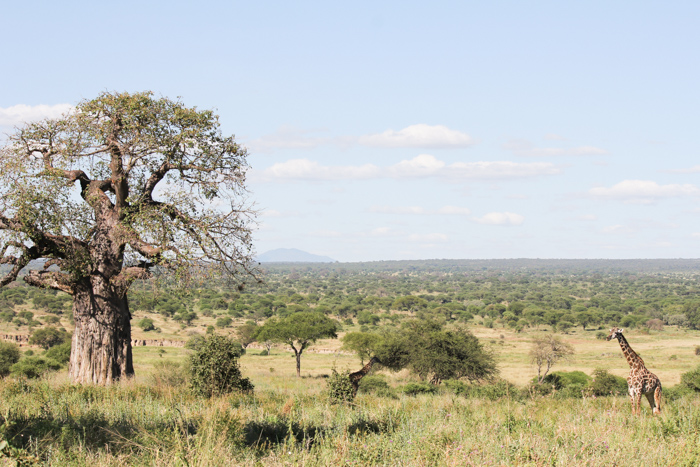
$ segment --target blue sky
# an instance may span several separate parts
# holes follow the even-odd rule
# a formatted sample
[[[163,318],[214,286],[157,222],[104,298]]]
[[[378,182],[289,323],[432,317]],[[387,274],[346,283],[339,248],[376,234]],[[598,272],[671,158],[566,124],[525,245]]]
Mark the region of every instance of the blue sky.
[[[550,2],[267,2],[71,2],[26,2],[3,5],[3,71],[0,75],[0,130],[6,131],[21,120],[56,114],[103,91],[153,91],[197,107],[217,109],[223,128],[250,149],[249,187],[260,214],[255,246],[260,253],[277,248],[297,248],[343,261],[445,258],[696,258],[700,247],[700,166],[697,133],[700,114],[698,2]]]

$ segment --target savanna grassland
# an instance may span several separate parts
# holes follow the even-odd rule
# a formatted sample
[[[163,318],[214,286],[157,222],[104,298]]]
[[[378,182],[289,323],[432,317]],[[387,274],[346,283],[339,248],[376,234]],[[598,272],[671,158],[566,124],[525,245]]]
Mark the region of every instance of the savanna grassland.
[[[0,380],[0,442],[5,441],[2,461],[62,465],[520,465],[697,465],[700,461],[700,399],[692,389],[681,386],[681,376],[698,368],[700,261],[546,261],[514,260],[510,261],[458,261],[269,266],[265,283],[239,292],[203,285],[183,293],[143,284],[131,293],[134,339],[184,341],[211,332],[238,336],[237,330],[248,321],[261,326],[267,319],[307,310],[318,310],[344,323],[338,339],[322,339],[302,354],[301,377],[297,379],[292,351],[277,343],[270,351],[254,341],[240,360],[242,372],[255,386],[254,391],[204,399],[194,396],[187,385],[187,358],[191,351],[180,347],[134,347],[136,377],[108,388],[70,385],[65,368],[30,380],[12,375]],[[379,333],[392,331],[411,319],[438,319],[445,327],[466,326],[497,359],[498,379],[476,383],[448,381],[433,389],[407,370],[392,372],[378,366],[352,403],[335,403],[326,392],[330,372],[360,369],[360,359],[342,346],[342,337],[349,332]],[[596,396],[588,389],[539,390],[531,383],[537,372],[528,355],[535,335],[552,332],[575,349],[572,358],[556,363],[552,371],[593,373],[597,369],[624,377],[629,369],[617,343],[600,339],[610,326],[624,326],[628,341],[663,383],[665,395],[661,415],[653,418],[645,400],[641,416],[633,416],[626,396]],[[50,325],[71,330],[69,305],[61,296],[17,286],[0,293],[0,334],[29,335]],[[21,351],[41,355],[40,347],[24,346]],[[406,391],[411,384],[426,391]],[[146,317],[153,326],[139,326]]]

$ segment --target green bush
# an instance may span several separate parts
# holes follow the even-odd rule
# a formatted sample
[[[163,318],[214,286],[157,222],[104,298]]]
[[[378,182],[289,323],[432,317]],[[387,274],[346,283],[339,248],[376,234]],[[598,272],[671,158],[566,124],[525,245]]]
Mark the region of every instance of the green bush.
[[[243,378],[241,374],[238,360],[244,352],[240,344],[225,336],[212,334],[206,337],[196,348],[190,358],[191,386],[195,394],[205,397],[210,397],[237,391],[253,391],[253,385],[248,378]]]
[[[338,373],[334,368],[331,375],[327,381],[327,391],[329,399],[333,403],[352,402],[355,396],[352,384],[349,378],[349,372]]]
[[[45,357],[54,360],[63,365],[67,364],[70,360],[71,346],[71,342],[69,341],[64,342],[64,343],[54,346],[47,350],[44,354]]]
[[[401,392],[405,394],[414,396],[420,394],[435,394],[437,391],[437,386],[427,383],[408,383],[400,388]]]
[[[222,328],[230,326],[232,322],[232,318],[227,316],[223,317],[221,317],[216,320],[216,327]]]
[[[147,332],[155,330],[156,328],[152,319],[147,317],[144,317],[139,321],[138,326],[145,332]]]
[[[48,371],[52,371],[59,370],[62,366],[60,363],[52,359],[41,356],[30,356],[21,359],[10,368],[10,373],[14,376],[19,376],[31,379],[38,378]]]
[[[9,342],[0,341],[0,377],[4,377],[10,374],[10,368],[16,363],[20,360],[20,353],[19,346],[13,343]]]
[[[602,369],[595,369],[593,376],[593,380],[589,386],[592,393],[597,396],[602,396],[626,394],[628,391],[627,382],[625,378],[613,375]]]
[[[443,387],[448,391],[457,395],[465,395],[469,390],[469,386],[465,382],[458,380],[454,380],[450,379],[443,382]]]
[[[36,329],[32,334],[28,342],[33,345],[38,345],[47,350],[52,347],[63,343],[67,341],[69,342],[71,337],[64,329],[60,329],[53,327],[48,327],[44,328]]]
[[[362,378],[360,382],[359,388],[359,392],[366,393],[376,393],[380,392],[382,393],[386,392],[390,389],[388,384],[384,376],[378,375],[369,375]]]
[[[696,392],[700,392],[700,366],[692,370],[681,375],[681,385],[686,387]]]
[[[188,381],[188,376],[191,371],[184,365],[179,363],[165,360],[166,361],[159,361],[154,364],[154,371],[151,376],[151,380],[155,386],[161,386],[180,387],[185,385]]]

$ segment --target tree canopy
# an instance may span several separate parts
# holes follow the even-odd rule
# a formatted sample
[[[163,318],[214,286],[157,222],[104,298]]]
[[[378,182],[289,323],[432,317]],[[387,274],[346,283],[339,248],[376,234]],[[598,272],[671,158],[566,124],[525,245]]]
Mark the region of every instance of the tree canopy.
[[[61,290],[73,296],[73,309],[76,325],[71,356],[70,375],[75,382],[107,383],[134,372],[131,360],[129,311],[126,293],[134,280],[152,277],[152,272],[170,270],[176,280],[186,280],[194,273],[211,273],[239,282],[254,272],[251,268],[252,246],[250,230],[252,212],[247,207],[245,180],[247,152],[230,136],[222,136],[217,116],[213,112],[184,106],[180,101],[155,97],[150,93],[104,93],[95,99],[81,102],[73,111],[60,118],[31,123],[17,129],[0,152],[0,264],[11,264],[12,270],[0,279],[0,286],[10,283],[31,260],[43,260],[43,269],[28,271],[23,280],[31,285]]]
[[[255,339],[262,342],[267,341],[280,342],[292,347],[296,357],[297,376],[300,376],[300,365],[302,352],[318,339],[327,338],[336,338],[340,326],[338,322],[318,312],[296,312],[281,319],[271,318],[256,331]]]
[[[377,348],[375,353],[386,367],[395,370],[409,368],[424,380],[428,378],[436,385],[442,380],[466,378],[471,381],[483,380],[496,375],[497,371],[494,356],[481,345],[476,337],[464,328],[445,329],[439,322],[432,320],[418,319],[405,322],[399,330],[385,334],[382,342]]]

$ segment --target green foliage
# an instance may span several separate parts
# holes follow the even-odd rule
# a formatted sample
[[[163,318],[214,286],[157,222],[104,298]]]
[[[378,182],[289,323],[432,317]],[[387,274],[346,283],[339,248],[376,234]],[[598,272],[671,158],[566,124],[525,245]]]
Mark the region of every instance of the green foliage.
[[[472,381],[484,380],[494,376],[497,372],[494,356],[483,348],[476,337],[464,328],[444,329],[442,324],[431,320],[411,320],[404,323],[398,332],[386,332],[375,353],[385,366],[393,370],[409,368],[424,380],[430,377],[433,382],[438,383],[443,380],[465,378]]]
[[[71,341],[66,341],[62,343],[52,347],[47,350],[43,355],[47,358],[55,361],[62,365],[66,364],[70,361],[71,345]]]
[[[621,377],[610,374],[607,370],[601,369],[595,369],[593,375],[593,380],[590,385],[591,393],[597,396],[622,395],[627,394],[628,390],[628,387],[626,379]]]
[[[381,375],[367,375],[362,378],[360,382],[358,391],[362,393],[376,393],[380,395],[386,394],[390,392],[390,388],[387,382],[385,377]]]
[[[303,351],[317,340],[323,338],[337,338],[337,332],[340,328],[340,323],[318,312],[297,312],[280,319],[272,317],[255,331],[255,340],[259,342],[279,342],[289,345],[295,353],[296,359],[297,376],[300,376],[300,361]]]
[[[343,344],[341,349],[357,353],[363,363],[365,360],[369,360],[382,339],[380,335],[376,333],[358,332],[347,332],[341,340]]]
[[[47,327],[34,330],[28,342],[33,345],[38,345],[46,350],[52,347],[63,343],[67,341],[69,342],[71,337],[64,329],[58,329],[54,327]]]
[[[138,326],[145,332],[147,332],[155,330],[156,328],[152,319],[147,317],[143,317],[138,323]]]
[[[229,393],[235,391],[253,391],[253,385],[247,378],[243,378],[241,374],[238,360],[243,352],[241,345],[227,337],[214,334],[206,337],[195,349],[190,358],[191,386],[195,394],[205,397],[210,397]]]
[[[428,383],[422,382],[420,383],[409,383],[405,385],[400,387],[399,390],[405,394],[413,396],[420,394],[437,394],[437,386]]]
[[[353,387],[349,377],[349,372],[338,373],[335,369],[332,369],[332,373],[327,380],[326,389],[328,396],[332,403],[339,403],[352,402],[355,396]]]
[[[230,326],[232,322],[231,318],[227,316],[223,316],[225,317],[221,317],[216,320],[216,327],[220,328],[224,328]]]
[[[680,384],[695,392],[700,392],[700,365],[694,369],[681,375],[681,380]]]
[[[43,356],[26,356],[22,358],[10,368],[10,374],[14,376],[19,376],[32,379],[41,377],[45,372],[59,370],[62,366],[60,363],[50,358]]]
[[[20,350],[18,345],[13,343],[0,340],[0,378],[7,376],[10,372],[11,367],[20,360],[21,355]]]

